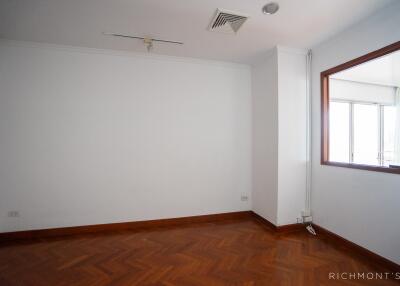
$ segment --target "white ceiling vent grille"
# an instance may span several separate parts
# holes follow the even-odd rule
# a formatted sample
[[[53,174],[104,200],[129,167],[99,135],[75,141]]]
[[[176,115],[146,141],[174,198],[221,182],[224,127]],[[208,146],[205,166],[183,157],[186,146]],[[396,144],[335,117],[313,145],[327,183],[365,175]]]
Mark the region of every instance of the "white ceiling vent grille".
[[[217,9],[216,13],[210,24],[208,30],[213,31],[225,33],[229,33],[233,34],[236,33],[248,18],[248,16],[235,12],[219,9]]]

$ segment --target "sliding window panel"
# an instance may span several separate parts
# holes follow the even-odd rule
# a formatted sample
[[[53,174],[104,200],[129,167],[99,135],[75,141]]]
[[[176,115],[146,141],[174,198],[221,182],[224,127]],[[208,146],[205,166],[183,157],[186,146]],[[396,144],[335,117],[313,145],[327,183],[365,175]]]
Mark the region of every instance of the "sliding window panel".
[[[380,140],[379,123],[380,119],[378,110],[379,106],[375,104],[353,104],[353,116],[354,120],[353,125],[353,144],[354,148],[353,159],[353,163],[380,166],[379,157],[379,150]]]
[[[395,141],[395,132],[396,112],[396,108],[393,106],[384,106],[383,110],[384,112],[383,121],[384,119],[383,126],[383,162],[383,166],[389,166],[394,161]]]
[[[350,145],[350,104],[345,102],[339,102],[331,101],[329,104],[329,160],[333,162],[340,162],[349,163]]]

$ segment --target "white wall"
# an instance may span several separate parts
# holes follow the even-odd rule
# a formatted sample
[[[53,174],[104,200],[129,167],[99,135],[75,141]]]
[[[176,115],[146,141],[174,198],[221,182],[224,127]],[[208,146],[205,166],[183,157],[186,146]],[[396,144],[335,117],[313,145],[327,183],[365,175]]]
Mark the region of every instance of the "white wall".
[[[301,211],[305,209],[306,169],[306,62],[305,52],[278,46],[272,50],[270,54],[266,55],[265,60],[258,63],[252,68],[253,120],[253,210],[277,226],[296,223],[298,218],[301,218]]]
[[[259,62],[252,67],[253,126],[253,180],[252,207],[253,211],[265,218],[272,223],[277,224],[278,180],[278,95],[277,53],[274,49],[270,54],[266,55],[265,60]]]
[[[313,48],[312,80],[313,114],[313,157],[312,210],[315,223],[339,235],[400,264],[400,229],[399,225],[400,209],[400,175],[390,174],[320,165],[320,72],[400,40],[400,2],[397,2],[348,30]]]
[[[306,51],[291,49],[283,47],[278,47],[278,85],[279,137],[278,152],[279,156],[278,165],[278,218],[277,225],[283,225],[297,223],[297,219],[301,217],[301,213],[305,208],[306,184]]]
[[[240,195],[251,195],[251,80],[249,67],[224,63],[158,56],[151,56],[24,43],[0,42],[0,232],[9,231],[165,218],[246,210],[251,209],[250,200],[242,203]],[[11,210],[19,210],[20,218],[8,218],[6,213]]]

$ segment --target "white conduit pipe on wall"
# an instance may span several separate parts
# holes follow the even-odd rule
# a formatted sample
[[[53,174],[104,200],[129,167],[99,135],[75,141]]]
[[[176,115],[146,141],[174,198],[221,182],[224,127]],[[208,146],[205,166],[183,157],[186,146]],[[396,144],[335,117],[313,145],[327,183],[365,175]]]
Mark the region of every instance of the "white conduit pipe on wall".
[[[311,219],[311,200],[312,162],[312,111],[311,88],[311,70],[312,52],[313,51],[309,50],[306,57],[306,195],[305,210],[303,216],[303,222],[307,217]],[[311,234],[316,235],[316,233],[312,226],[310,221],[310,223],[307,227],[307,229]]]

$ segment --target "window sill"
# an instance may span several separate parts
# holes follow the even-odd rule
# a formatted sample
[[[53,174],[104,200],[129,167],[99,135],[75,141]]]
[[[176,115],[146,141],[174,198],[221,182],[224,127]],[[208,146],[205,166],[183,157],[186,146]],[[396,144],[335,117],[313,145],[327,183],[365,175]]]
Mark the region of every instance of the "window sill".
[[[379,166],[365,165],[359,164],[355,164],[336,162],[327,161],[323,161],[322,160],[321,165],[326,165],[331,166],[348,168],[355,169],[371,171],[389,173],[396,174],[400,174],[400,168],[387,167]]]

